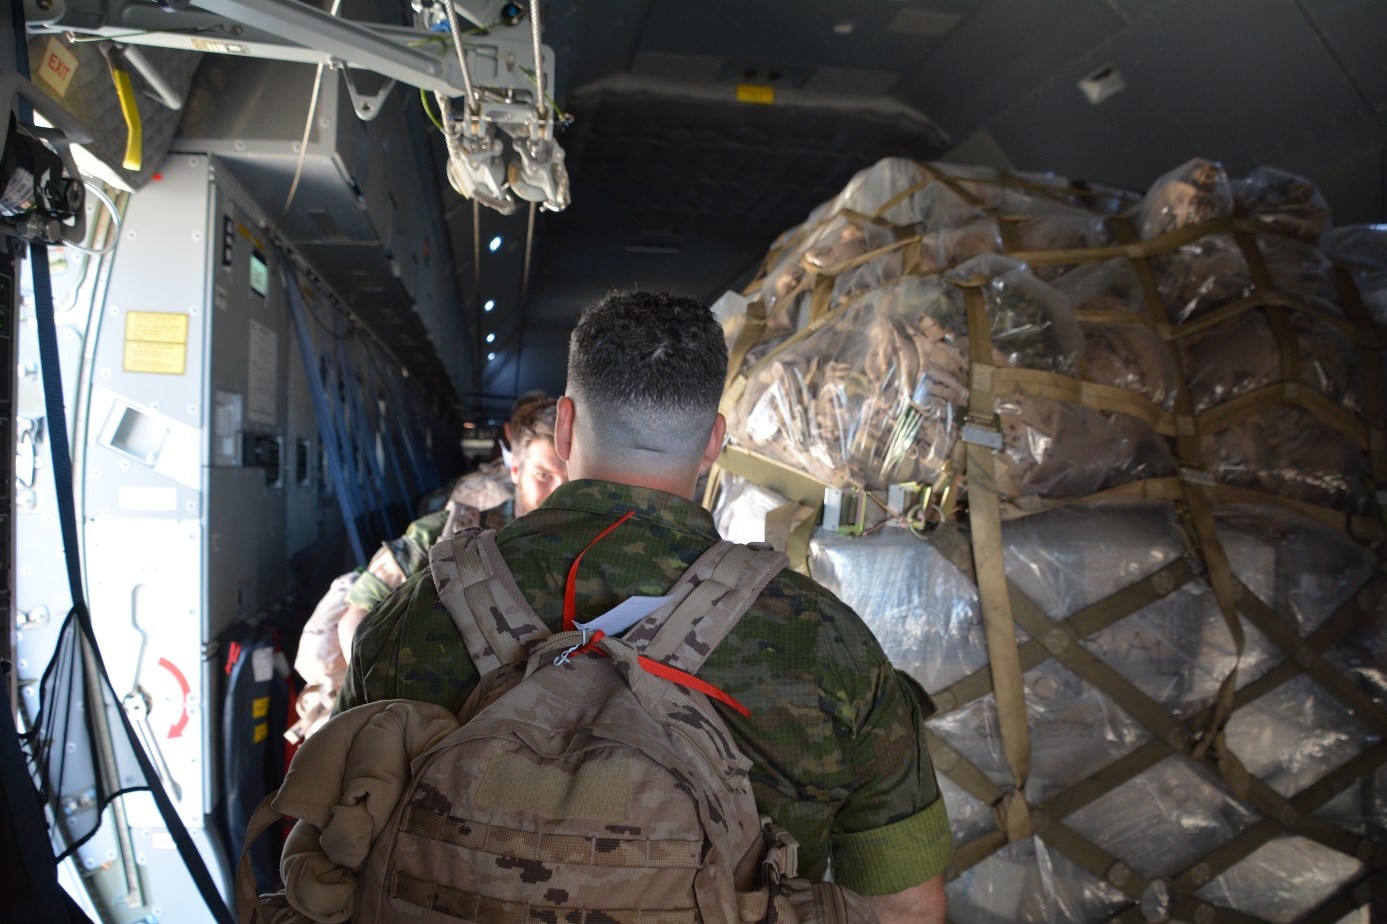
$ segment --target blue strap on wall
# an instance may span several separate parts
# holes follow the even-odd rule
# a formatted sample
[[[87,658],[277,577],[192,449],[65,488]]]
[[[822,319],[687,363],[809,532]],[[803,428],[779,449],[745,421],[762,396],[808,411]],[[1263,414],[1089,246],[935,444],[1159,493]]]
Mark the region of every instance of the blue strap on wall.
[[[400,429],[407,457],[410,463],[420,495],[426,494],[439,485],[439,478],[430,458],[421,451],[418,444],[422,442],[421,431],[414,404],[406,401],[398,369],[389,368],[389,374],[381,376],[387,383],[392,404],[398,411],[402,425]]]
[[[62,539],[74,614],[82,637],[95,663],[103,685],[114,702],[121,701],[112,686],[96,641],[84,595],[72,485],[71,462],[47,248],[40,244],[30,244],[30,255],[50,448]],[[151,794],[168,830],[207,907],[219,924],[233,924],[232,916],[186,827],[164,788],[154,767],[123,710],[116,710]]]
[[[340,331],[339,319],[334,317],[329,340],[319,352],[319,361],[337,440],[338,450],[344,476],[353,493],[353,502],[364,531],[370,508],[361,460],[354,439],[350,411],[347,405],[346,384],[333,344],[345,335]]]
[[[378,424],[391,480],[396,490],[397,499],[407,512],[412,509],[412,499],[395,443],[397,436],[408,443],[408,436],[403,425],[403,419],[392,420],[388,426],[386,419],[380,419]],[[386,383],[369,341],[363,340],[358,345],[358,353],[364,357],[379,387],[383,387]],[[392,403],[387,403],[386,408],[398,418],[401,412],[400,408]]]
[[[283,257],[281,269],[300,352],[306,375],[317,421],[320,441],[338,500],[350,544],[358,567],[364,567],[367,562],[357,520],[354,497],[349,491],[342,456],[342,452],[326,393],[300,293],[293,274]]]
[[[383,538],[392,538],[398,534],[389,516],[384,477],[376,456],[373,435],[362,406],[359,383],[351,373],[351,367],[346,350],[346,337],[336,341],[339,372],[348,407],[348,417],[352,424],[352,432],[361,454],[366,460],[367,479],[371,494],[371,510],[377,514],[384,531]]]

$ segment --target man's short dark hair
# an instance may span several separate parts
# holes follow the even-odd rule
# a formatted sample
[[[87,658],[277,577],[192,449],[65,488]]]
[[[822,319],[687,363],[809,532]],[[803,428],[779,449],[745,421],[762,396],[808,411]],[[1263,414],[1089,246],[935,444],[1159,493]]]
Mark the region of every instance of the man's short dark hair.
[[[722,393],[727,364],[727,352],[722,329],[710,311],[692,299],[661,293],[630,291],[612,293],[583,313],[570,341],[567,393],[583,406],[582,421],[616,447],[680,455],[702,451],[715,418]]]
[[[510,422],[513,452],[517,458],[522,459],[531,442],[540,439],[547,439],[552,445],[554,438],[557,399],[540,394],[519,406]]]

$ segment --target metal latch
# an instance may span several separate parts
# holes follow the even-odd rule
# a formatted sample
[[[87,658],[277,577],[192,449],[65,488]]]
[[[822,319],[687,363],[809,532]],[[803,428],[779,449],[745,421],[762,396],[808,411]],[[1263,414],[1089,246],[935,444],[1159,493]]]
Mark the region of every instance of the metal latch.
[[[998,426],[975,422],[967,422],[962,428],[961,437],[965,442],[983,446],[996,451],[1001,450],[1003,443],[1002,434]]]

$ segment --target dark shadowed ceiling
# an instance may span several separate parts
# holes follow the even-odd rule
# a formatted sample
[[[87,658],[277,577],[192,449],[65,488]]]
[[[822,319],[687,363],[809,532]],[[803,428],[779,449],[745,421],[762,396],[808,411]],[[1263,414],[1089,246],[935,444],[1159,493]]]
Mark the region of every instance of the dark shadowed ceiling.
[[[562,389],[567,334],[580,307],[611,288],[635,286],[681,292],[709,301],[749,278],[774,235],[795,224],[860,168],[893,154],[1005,165],[1137,188],[1195,155],[1222,160],[1235,174],[1267,162],[1319,181],[1341,223],[1384,220],[1384,139],[1387,135],[1387,5],[1379,0],[872,0],[699,0],[542,0],[545,41],[556,50],[558,98],[576,120],[564,137],[574,202],[566,212],[538,219],[528,291],[522,305],[525,217],[482,216],[482,239],[504,235],[498,253],[482,252],[480,286],[474,286],[471,207],[458,202],[450,217],[467,311],[475,295],[498,306],[480,317],[479,337],[494,332],[476,406],[485,414],[501,415],[518,389]],[[1110,66],[1125,88],[1095,106],[1080,92],[1078,80]],[[738,83],[773,88],[774,103],[738,102]]]

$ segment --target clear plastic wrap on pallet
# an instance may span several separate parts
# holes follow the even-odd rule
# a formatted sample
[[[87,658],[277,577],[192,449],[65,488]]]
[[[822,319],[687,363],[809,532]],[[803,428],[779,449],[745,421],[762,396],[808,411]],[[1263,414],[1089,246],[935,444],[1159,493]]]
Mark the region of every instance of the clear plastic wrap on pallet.
[[[941,281],[908,276],[862,295],[843,309],[840,315],[804,340],[778,354],[774,362],[752,375],[742,399],[729,417],[729,429],[739,442],[834,485],[916,480],[934,477],[951,452],[956,409],[966,401],[967,354],[956,344],[964,328],[962,294]],[[892,440],[911,406],[918,409],[905,439]]]
[[[1221,847],[1229,851],[1196,885],[1157,884],[1266,920],[1293,920],[1364,873],[1357,859],[1288,838],[1239,846],[1238,836],[1264,817],[1219,774],[1240,764],[1282,798],[1316,787],[1315,817],[1387,845],[1387,769],[1381,767],[1382,723],[1305,661],[1306,647],[1287,653],[1272,638],[1334,631],[1311,646],[1356,689],[1387,708],[1387,599],[1379,599],[1376,555],[1327,521],[1370,531],[1370,519],[1343,520],[1343,512],[1375,517],[1364,438],[1367,371],[1335,271],[1348,268],[1374,320],[1387,327],[1387,230],[1331,228],[1322,195],[1302,178],[1265,168],[1234,182],[1217,163],[1195,160],[1161,178],[1139,202],[1057,177],[1008,175],[991,169],[888,161],[862,173],[796,233],[798,267],[833,279],[824,316],[785,345],[788,329],[750,355],[760,358],[727,416],[734,441],[832,485],[882,492],[903,481],[935,486],[964,469],[961,511],[969,500],[960,431],[974,381],[966,311],[969,286],[979,286],[992,330],[991,365],[1056,374],[1018,376],[995,390],[1001,435],[991,474],[1004,506],[1001,559],[1023,619],[1083,617],[1082,656],[1049,631],[1036,641],[1017,623],[1030,750],[1025,799],[1047,820],[1054,805],[1068,828],[1144,877],[1177,877]],[[809,543],[809,572],[865,617],[888,655],[935,696],[940,786],[958,844],[970,844],[998,832],[997,794],[1015,785],[1003,743],[978,590],[970,572],[966,515],[933,537],[892,522],[855,539],[819,529]],[[951,921],[1103,921],[1135,902],[1064,855],[1042,832],[990,853],[949,883]],[[1175,442],[1134,417],[1115,413],[1107,391],[1065,382],[1062,377],[1123,389],[1172,414],[1184,414],[1181,387],[1199,416],[1261,391],[1261,397],[1197,421],[1202,471],[1219,483],[1313,506],[1324,522],[1280,505],[1229,506],[1213,488],[1214,530],[1232,573],[1240,612],[1231,628],[1207,578],[1203,526],[1187,507],[1156,500],[1059,503],[1132,481],[1173,475]],[[1193,741],[1217,715],[1224,689],[1242,691],[1207,760],[1165,750],[1141,709],[1164,709]],[[836,227],[826,253],[868,224],[897,245],[840,274],[806,257],[814,232]],[[718,524],[756,523],[785,501],[729,482]],[[1145,242],[1114,260],[1092,251],[1119,241],[1127,220]],[[1155,498],[1205,482],[1192,472],[1138,489]],[[1071,249],[1075,259],[1032,269],[1004,254],[1029,252],[1046,265]],[[1353,627],[1329,619],[1355,599],[1366,612]],[[954,530],[967,561],[960,570],[944,552]],[[1297,360],[1296,389],[1272,390],[1287,382],[1283,357]],[[791,315],[802,326],[811,295],[804,285]],[[1190,432],[1176,415],[1159,419],[1162,433]],[[1110,601],[1117,593],[1140,602],[1132,613]],[[813,308],[824,310],[822,277]]]
[[[1305,837],[1285,836],[1268,842],[1240,862],[1199,889],[1195,894],[1209,903],[1237,910],[1273,924],[1291,924],[1335,893],[1340,887],[1357,879],[1365,868],[1362,862]]]
[[[1185,757],[1172,756],[1108,791],[1104,795],[1067,816],[1065,824],[1100,847],[1121,858],[1128,867],[1148,878],[1166,878],[1181,872],[1262,818],[1255,810],[1232,795],[1214,774]]]
[[[1171,323],[1186,324],[1252,294],[1252,276],[1243,253],[1234,239],[1226,235],[1210,235],[1151,259],[1158,293]]]
[[[1136,319],[1146,319],[1149,315],[1145,309],[1142,284],[1130,261],[1125,259],[1113,259],[1074,267],[1053,283],[1054,287],[1068,297],[1078,312],[1116,312],[1129,313]]]
[[[961,291],[949,282],[980,279],[992,330],[993,362],[1004,365],[1072,373],[1086,344],[1066,298],[1030,275],[1021,264],[998,257],[979,257],[956,268],[945,281],[906,276],[845,304],[840,314],[753,374],[728,423],[736,440],[833,485],[857,485],[877,489],[903,480],[933,482],[955,450],[959,412],[967,406],[969,357],[966,315]],[[1168,455],[1157,437],[1136,420],[1042,398],[1012,397],[998,403],[1006,447],[998,475],[1014,496],[1080,496],[1108,483],[1169,471]],[[1068,443],[1078,451],[1066,455],[1060,447]]]
[[[736,543],[765,542],[765,518],[769,513],[787,503],[788,499],[777,493],[740,477],[727,475],[722,482],[720,499],[715,512],[715,525],[721,537]]]
[[[917,253],[919,271],[923,273],[936,273],[959,264],[983,254],[999,254],[1004,250],[1001,234],[997,221],[980,213],[962,212],[950,217],[966,220],[962,224],[929,231],[922,236]]]
[[[1085,346],[1080,360],[1080,371],[1085,380],[1118,387],[1142,396],[1153,403],[1167,410],[1173,409],[1179,385],[1179,372],[1167,346],[1155,332],[1144,326],[1134,324],[1089,324],[1084,327]]]
[[[949,920],[962,924],[1050,924],[1068,921],[1105,921],[1127,903],[1122,893],[1088,873],[1060,852],[1050,848],[1041,840],[1029,839],[1008,845],[948,884]]]
[[[1320,246],[1328,257],[1342,262],[1357,271],[1387,270],[1387,225],[1349,225],[1330,229],[1323,234],[1320,240]]]
[[[767,313],[767,332],[771,335],[795,330],[801,324],[796,310],[800,300],[791,297],[793,293],[802,290],[811,268],[838,265],[894,241],[894,235],[889,228],[866,219],[839,215],[828,220],[780,258],[768,274],[760,294]]]
[[[863,615],[893,661],[936,696],[989,663],[975,584],[931,544],[905,529],[889,527],[855,539],[819,530],[810,543],[810,573]],[[1092,606],[1190,555],[1173,505],[1148,501],[1137,504],[1072,505],[1003,524],[1004,567],[1011,582],[1051,618],[1061,619]],[[1287,657],[1246,619],[1241,657],[1205,579],[1195,577],[1082,640],[1086,649],[1179,719],[1209,707],[1236,665],[1241,688]],[[1172,756],[1065,817],[1066,824],[1146,877],[1174,876],[1261,818],[1202,765]],[[1302,637],[1313,633],[1357,593],[1376,570],[1371,554],[1337,530],[1280,508],[1232,506],[1216,510],[1216,530],[1234,575]],[[1249,770],[1285,796],[1295,795],[1379,741],[1347,708],[1302,674],[1235,710],[1226,732],[1227,745]],[[1106,694],[1052,659],[1026,670],[1023,679],[1033,752],[1026,797],[1037,806],[1151,740],[1151,734]],[[930,729],[1001,788],[1009,779],[992,695],[958,705],[945,696]],[[991,919],[999,889],[1018,905],[1045,901],[1036,871],[983,862],[949,886],[958,921]],[[1387,792],[1370,780],[1325,806],[1321,817],[1380,834],[1387,823]],[[1387,605],[1380,604],[1379,619],[1365,623],[1329,653],[1332,661],[1370,671],[1387,666]],[[940,786],[960,844],[996,829],[993,811],[950,781]],[[1296,879],[1303,888],[1327,891],[1342,883],[1342,863],[1332,857]],[[1238,897],[1255,883],[1255,863],[1232,867],[1219,895]],[[1064,894],[1091,894],[1097,883],[1081,875],[1064,877]],[[1075,909],[1051,920],[1102,921],[1101,911]],[[1006,868],[1008,882],[993,882]]]
[[[1196,158],[1157,179],[1145,196],[1136,211],[1135,222],[1141,237],[1148,240],[1188,226],[1222,218],[1231,218],[1235,209],[1233,186],[1222,166],[1218,163]]]
[[[1372,501],[1367,487],[1369,471],[1365,454],[1349,437],[1320,421],[1316,416],[1298,406],[1281,406],[1237,422],[1201,437],[1200,452],[1206,470],[1220,482],[1274,494],[1298,501],[1359,514],[1369,513]]]
[[[1193,408],[1197,414],[1265,386],[1284,381],[1280,347],[1265,313],[1255,311],[1178,341],[1183,357]],[[1360,411],[1358,362],[1351,339],[1338,328],[1312,315],[1296,311],[1288,319],[1299,348],[1301,369],[1300,382],[1320,392],[1336,404],[1352,412]]]
[[[1232,187],[1235,200],[1240,210],[1280,231],[1310,242],[1318,241],[1330,221],[1330,211],[1326,200],[1317,188],[1305,178],[1271,167],[1263,166],[1257,168],[1245,178],[1233,181]]]

